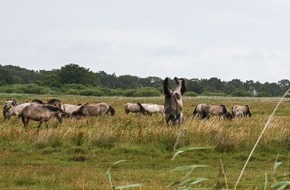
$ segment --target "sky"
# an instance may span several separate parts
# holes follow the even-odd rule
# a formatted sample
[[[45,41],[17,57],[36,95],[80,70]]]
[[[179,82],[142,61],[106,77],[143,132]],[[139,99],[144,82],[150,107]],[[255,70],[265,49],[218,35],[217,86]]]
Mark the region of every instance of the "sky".
[[[0,65],[12,65],[33,70],[46,70],[59,69],[64,66],[72,63],[88,69],[94,72],[104,71],[109,74],[138,76],[143,78],[151,76],[163,78],[168,77],[176,77],[206,79],[216,77],[224,81],[239,79],[243,81],[252,80],[262,82],[277,82],[282,79],[290,79],[290,1],[285,0],[174,0],[31,0],[0,0],[0,21],[1,25],[0,36]]]

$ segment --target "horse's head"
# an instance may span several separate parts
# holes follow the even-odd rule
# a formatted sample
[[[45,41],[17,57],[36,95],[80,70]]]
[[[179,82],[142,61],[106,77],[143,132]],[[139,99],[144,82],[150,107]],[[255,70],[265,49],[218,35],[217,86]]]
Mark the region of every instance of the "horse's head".
[[[169,80],[167,77],[163,82],[163,87],[165,98],[164,108],[165,112],[165,117],[167,124],[170,120],[174,123],[176,123],[177,120],[181,121],[183,106],[182,96],[185,92],[186,91],[185,84],[185,80],[183,79],[179,79],[176,77],[175,76],[174,80],[176,84],[176,88],[173,92],[170,88],[169,85]]]
[[[233,119],[233,115],[229,112],[227,112],[224,114],[225,118],[227,118],[228,120],[232,120]]]
[[[54,106],[59,107],[61,107],[61,101],[58,99],[53,99],[55,98],[47,100],[47,103]]]
[[[11,117],[7,115],[10,115],[8,114],[9,110],[15,108],[13,107],[17,105],[17,103],[15,99],[12,99],[14,100],[9,99],[5,101],[3,109],[3,113],[4,119]]]

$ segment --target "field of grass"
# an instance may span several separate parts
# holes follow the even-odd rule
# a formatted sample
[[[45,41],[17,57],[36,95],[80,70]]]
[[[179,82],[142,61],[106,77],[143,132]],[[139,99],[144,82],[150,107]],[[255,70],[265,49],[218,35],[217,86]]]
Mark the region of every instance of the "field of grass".
[[[165,126],[162,121],[162,115],[145,116],[132,114],[126,115],[124,111],[124,104],[128,102],[146,102],[163,104],[163,97],[149,98],[95,97],[73,96],[45,96],[0,94],[1,111],[5,100],[9,97],[15,98],[20,102],[30,101],[35,98],[46,100],[50,98],[58,98],[64,103],[76,104],[80,103],[104,101],[113,105],[116,110],[116,116],[93,117],[77,120],[65,119],[60,126],[55,118],[49,122],[49,130],[43,126],[37,134],[37,122],[29,121],[28,131],[24,131],[21,120],[14,117],[9,120],[4,120],[1,113],[0,120],[0,189],[110,189],[110,184],[105,173],[112,164],[120,160],[127,160],[113,166],[110,170],[113,185],[115,186],[138,183],[144,185],[135,189],[178,189],[179,185],[169,186],[171,183],[189,178],[207,178],[208,180],[194,185],[198,188],[230,189],[234,187],[246,160],[257,139],[278,102],[279,98],[259,98],[185,97],[184,102],[186,119],[183,125],[177,128]],[[285,99],[279,107],[256,149],[245,171],[237,189],[263,189],[265,182],[265,173],[267,173],[268,188],[277,181],[289,181],[290,165],[290,99]],[[204,121],[190,117],[194,107],[199,103],[225,104],[229,109],[235,104],[246,104],[250,106],[253,117],[249,118],[237,119],[230,121],[214,118]],[[177,167],[189,165],[207,165],[196,169],[186,177],[187,171],[171,171]],[[175,159],[171,159],[176,150],[183,147],[211,147],[208,149],[187,151],[177,155]],[[276,162],[283,163],[274,174],[273,167]]]

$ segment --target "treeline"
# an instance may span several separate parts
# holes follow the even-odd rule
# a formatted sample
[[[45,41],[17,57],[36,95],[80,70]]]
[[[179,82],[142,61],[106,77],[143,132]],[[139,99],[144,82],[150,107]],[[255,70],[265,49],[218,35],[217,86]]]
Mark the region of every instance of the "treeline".
[[[69,64],[58,69],[48,70],[50,71],[43,70],[35,71],[10,65],[4,66],[0,65],[0,93],[17,93],[40,94],[66,94],[92,96],[128,96],[132,97],[136,96],[160,96],[163,94],[162,87],[162,83],[163,79],[158,77],[151,77],[141,78],[137,76],[125,75],[117,76],[114,74],[109,74],[103,71],[93,72],[88,69],[75,64]],[[194,78],[190,79],[186,79],[186,83],[187,91],[186,95],[191,96],[203,95],[212,96],[239,96],[243,97],[247,96],[270,97],[280,96],[284,94],[290,86],[290,81],[287,79],[283,79],[275,83],[261,83],[257,81],[249,80],[244,82],[238,79],[234,79],[227,82],[214,77],[209,79],[200,79]]]

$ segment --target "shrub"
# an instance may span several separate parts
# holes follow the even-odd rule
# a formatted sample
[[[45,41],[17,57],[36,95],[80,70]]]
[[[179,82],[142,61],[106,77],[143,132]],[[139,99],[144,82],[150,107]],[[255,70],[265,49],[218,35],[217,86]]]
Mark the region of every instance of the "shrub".
[[[0,88],[0,92],[7,93],[17,93],[34,94],[52,94],[56,92],[52,91],[49,87],[38,86],[40,85],[34,84],[16,84],[18,85],[4,86]]]
[[[135,97],[146,97],[155,96],[159,96],[161,95],[159,91],[157,89],[151,88],[144,88],[139,90],[138,90],[132,95]]]
[[[256,97],[270,97],[272,96],[268,93],[264,91],[260,91],[262,92],[258,92],[256,95]]]
[[[79,93],[80,95],[87,96],[104,96],[104,95],[103,91],[96,89],[83,89],[85,90],[80,90]]]
[[[186,96],[194,97],[198,96],[198,94],[194,92],[188,92],[187,91]]]
[[[232,92],[231,95],[231,96],[238,97],[250,97],[253,95],[251,93],[243,90],[236,90]]]

